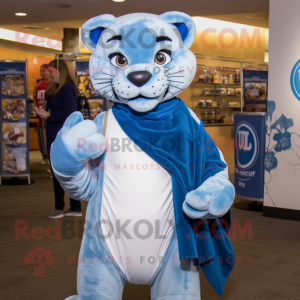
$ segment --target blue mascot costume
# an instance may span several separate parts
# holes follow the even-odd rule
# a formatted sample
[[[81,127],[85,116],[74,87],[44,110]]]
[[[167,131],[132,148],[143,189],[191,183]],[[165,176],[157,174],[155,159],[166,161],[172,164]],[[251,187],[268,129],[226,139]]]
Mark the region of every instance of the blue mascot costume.
[[[68,195],[74,199],[89,201],[87,209],[84,234],[79,257],[77,289],[79,295],[67,297],[68,300],[121,300],[125,283],[151,285],[151,300],[200,300],[199,266],[218,294],[222,295],[225,282],[233,268],[234,252],[227,235],[230,228],[230,210],[234,197],[234,189],[228,178],[228,169],[222,154],[205,130],[202,122],[176,95],[186,89],[194,78],[197,66],[195,57],[189,49],[194,41],[196,29],[192,18],[182,12],[168,12],[161,15],[134,13],[117,18],[107,14],[92,18],[83,25],[81,33],[85,45],[93,51],[90,61],[90,75],[94,87],[101,95],[114,102],[113,108],[97,116],[94,121],[84,120],[80,112],[72,113],[58,134],[51,148],[52,165],[55,175]]]

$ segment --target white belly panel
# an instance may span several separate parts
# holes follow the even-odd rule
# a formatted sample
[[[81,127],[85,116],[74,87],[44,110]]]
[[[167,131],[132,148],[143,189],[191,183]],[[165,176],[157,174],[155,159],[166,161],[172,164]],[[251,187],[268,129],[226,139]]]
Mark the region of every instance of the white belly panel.
[[[150,281],[167,249],[173,233],[174,215],[171,175],[144,152],[137,150],[137,146],[133,147],[133,144],[121,128],[110,109],[108,117],[106,136],[109,140],[109,147],[106,154],[101,213],[102,227],[103,234],[107,235],[106,242],[111,253],[130,283],[137,284],[146,284]],[[120,226],[128,223],[125,227],[125,233],[119,230]],[[127,144],[130,142],[129,148],[121,147],[123,143]],[[117,140],[120,148],[117,147]]]

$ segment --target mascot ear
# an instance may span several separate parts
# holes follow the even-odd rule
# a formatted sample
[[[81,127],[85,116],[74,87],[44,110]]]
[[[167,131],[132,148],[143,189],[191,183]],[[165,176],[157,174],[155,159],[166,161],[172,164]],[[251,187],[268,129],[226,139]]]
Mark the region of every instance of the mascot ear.
[[[196,28],[195,24],[193,20],[190,16],[186,14],[181,12],[174,11],[172,12],[167,12],[160,15],[158,17],[166,22],[176,26],[180,34],[184,44],[187,48],[190,48],[195,38],[196,32]]]
[[[93,52],[96,48],[97,43],[101,35],[101,34],[104,30],[115,22],[115,17],[112,15],[108,14],[104,14],[99,16],[98,16],[91,19],[84,23],[81,29],[81,37],[86,47],[88,47]]]

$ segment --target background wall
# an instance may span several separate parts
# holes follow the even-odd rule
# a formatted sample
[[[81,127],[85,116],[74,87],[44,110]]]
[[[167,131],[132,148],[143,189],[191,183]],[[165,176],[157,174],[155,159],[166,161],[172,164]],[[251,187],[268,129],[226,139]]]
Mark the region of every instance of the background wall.
[[[218,56],[238,59],[249,60],[264,61],[265,51],[265,37],[268,33],[267,29],[229,22],[200,17],[192,17],[196,25],[196,37],[191,49],[195,54],[202,54],[210,56]]]
[[[42,64],[48,63],[55,58],[55,53],[61,53],[61,51],[57,51],[41,47],[12,42],[0,39],[0,60],[28,60],[28,94],[31,99],[33,99],[33,91],[36,80],[40,78],[40,73],[39,71]]]
[[[290,78],[292,70],[294,66],[300,58],[300,41],[299,36],[300,20],[299,16],[300,8],[300,4],[299,0],[270,0],[270,33],[269,56],[269,77],[268,96],[269,100],[268,107],[268,116],[267,123],[268,127],[266,148],[265,167],[265,195],[264,206],[300,210],[300,116],[300,101],[296,98],[291,89]]]

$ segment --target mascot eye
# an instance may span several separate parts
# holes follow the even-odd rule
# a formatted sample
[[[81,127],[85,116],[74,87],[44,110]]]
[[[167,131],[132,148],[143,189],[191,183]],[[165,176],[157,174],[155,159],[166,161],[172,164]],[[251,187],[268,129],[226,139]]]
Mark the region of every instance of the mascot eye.
[[[170,62],[171,60],[171,58],[169,54],[161,51],[160,51],[156,53],[155,58],[155,64],[161,66],[166,64]]]
[[[126,58],[126,57],[121,54],[117,54],[115,55],[111,58],[111,62],[114,66],[119,67],[125,67],[128,63],[127,59]]]

